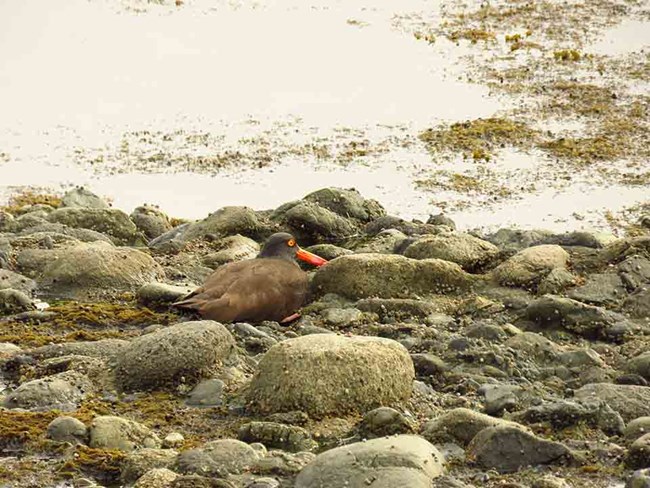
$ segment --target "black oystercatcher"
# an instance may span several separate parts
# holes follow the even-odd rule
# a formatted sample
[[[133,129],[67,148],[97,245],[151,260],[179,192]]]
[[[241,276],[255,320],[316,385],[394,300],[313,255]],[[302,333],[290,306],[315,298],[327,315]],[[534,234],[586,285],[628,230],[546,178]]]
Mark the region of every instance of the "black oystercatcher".
[[[269,238],[256,258],[227,264],[219,268],[207,278],[203,285],[179,302],[174,303],[174,306],[196,310],[203,318],[224,322],[250,321],[255,322],[270,320],[285,322],[297,316],[295,312],[304,304],[308,286],[308,275],[297,265],[296,258],[319,267],[325,264],[326,260],[302,249],[298,246],[294,237],[287,233],[276,233]]]

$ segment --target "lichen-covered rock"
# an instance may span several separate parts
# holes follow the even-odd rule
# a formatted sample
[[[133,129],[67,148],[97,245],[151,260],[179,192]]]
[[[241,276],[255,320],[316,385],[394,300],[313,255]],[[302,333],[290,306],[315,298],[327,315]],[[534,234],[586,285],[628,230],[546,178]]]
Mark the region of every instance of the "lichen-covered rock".
[[[180,453],[175,462],[176,471],[186,474],[199,474],[221,477],[225,477],[229,474],[239,474],[252,465],[259,457],[259,453],[249,445],[241,441],[233,439],[224,439],[210,442],[199,448],[187,450]]]
[[[531,303],[525,310],[525,317],[546,328],[560,327],[585,337],[618,338],[637,328],[625,316],[599,307],[582,303],[571,299],[550,295],[546,295]]]
[[[88,440],[88,429],[81,421],[73,417],[65,416],[60,416],[55,419],[48,425],[46,435],[48,439],[59,442],[68,442],[74,444],[80,443],[85,444]]]
[[[575,391],[575,399],[583,401],[587,401],[600,400],[608,404],[613,410],[617,411],[626,422],[644,416],[650,416],[650,388],[642,386],[632,385],[622,385],[606,383],[592,383],[586,385]]]
[[[623,304],[623,310],[631,316],[635,318],[644,319],[650,318],[650,286],[644,289],[642,288],[628,297]]]
[[[133,339],[130,345],[119,352],[116,359],[115,376],[118,385],[125,390],[146,390],[164,386],[178,386],[184,384],[191,384],[218,372],[224,359],[229,356],[234,345],[234,339],[228,330],[221,324],[213,321],[197,321],[177,324]]]
[[[498,266],[493,271],[493,275],[499,284],[506,286],[515,286],[528,287],[536,285],[551,272],[554,268],[565,268],[569,258],[569,254],[559,246],[555,245],[541,245],[527,248],[519,252]]]
[[[356,189],[344,189],[332,187],[321,189],[311,193],[304,197],[305,201],[313,202],[337,214],[347,218],[352,218],[365,223],[385,215],[385,210],[377,200],[364,199]]]
[[[650,432],[635,440],[630,447],[626,460],[626,464],[633,469],[639,469],[650,468]]]
[[[181,235],[182,241],[187,242],[197,239],[203,239],[208,237],[212,239],[229,236],[237,234],[256,240],[262,240],[273,233],[273,226],[254,211],[247,207],[229,206],[221,208],[204,219],[191,224],[187,227]]]
[[[407,240],[407,236],[400,231],[395,229],[387,229],[356,244],[353,247],[356,253],[375,253],[392,254]]]
[[[141,286],[156,279],[162,275],[162,271],[159,266],[149,255],[135,249],[127,248],[116,248],[104,242],[94,242],[81,244],[67,250],[52,262],[46,266],[41,276],[38,280],[48,295],[59,298],[86,299],[96,296],[137,290]]]
[[[302,410],[315,417],[348,412],[363,412],[374,407],[397,405],[410,398],[414,373],[413,364],[405,348],[393,340],[375,337],[345,337],[332,334],[314,334],[284,341],[275,345],[265,354],[251,383],[248,398],[251,408],[256,411],[266,413],[297,410]]]
[[[61,200],[61,207],[87,208],[104,209],[109,208],[109,206],[107,202],[89,190],[83,187],[77,187],[70,190],[64,194]]]
[[[312,280],[311,287],[315,294],[320,295],[334,293],[352,299],[375,297],[388,298],[418,298],[424,295],[452,293],[470,290],[481,279],[467,273],[457,264],[437,259],[416,260],[397,255],[369,254],[357,254],[337,258],[319,269]]]
[[[318,445],[312,438],[308,431],[300,427],[282,424],[274,422],[251,422],[240,427],[238,434],[239,439],[248,443],[258,442],[269,448],[281,449],[285,451],[293,452],[310,451],[316,448]]]
[[[357,226],[353,221],[315,203],[307,201],[301,201],[287,209],[280,214],[275,216],[276,220],[288,228],[292,234],[296,236],[299,241],[304,244],[309,244],[321,241],[336,240],[342,240],[351,236],[357,232]]]
[[[27,382],[22,384],[14,391],[5,397],[4,404],[5,408],[20,408],[32,410],[47,410],[56,409],[64,411],[74,410],[79,402],[93,391],[93,385],[86,376],[77,372],[67,371]]]
[[[365,439],[401,434],[409,434],[413,433],[415,429],[414,422],[408,419],[400,412],[390,407],[379,407],[366,413],[358,427],[358,431],[360,436]]]
[[[650,434],[650,416],[646,416],[637,418],[629,422],[626,426],[623,433],[625,438],[629,440],[633,441],[646,434]]]
[[[523,467],[554,463],[564,461],[571,456],[571,451],[563,444],[542,439],[519,428],[508,426],[499,426],[495,427],[488,427],[479,432],[472,440],[468,448],[469,455],[481,466],[487,469],[495,469],[500,472],[513,472]]]
[[[296,488],[318,488],[325,487],[367,488],[370,479],[374,488],[393,488],[397,487],[422,488],[430,488],[433,479],[442,474],[443,457],[434,446],[420,437],[408,435],[399,435],[392,437],[385,437],[352,444],[332,449],[321,454],[301,471],[295,482]]]
[[[148,471],[139,478],[133,486],[133,488],[169,488],[172,484],[179,476],[178,474],[166,468],[155,468]]]
[[[167,215],[155,207],[147,205],[137,207],[131,214],[130,217],[138,229],[140,231],[145,235],[147,239],[153,239],[171,230],[172,226]]]
[[[439,417],[424,424],[421,430],[421,435],[428,440],[433,443],[456,442],[464,446],[468,445],[477,434],[485,428],[503,426],[526,430],[522,425],[499,418],[492,417],[466,408],[456,408]]]
[[[108,359],[114,357],[120,350],[129,345],[129,341],[121,339],[103,339],[96,341],[85,341],[71,342],[56,344],[50,344],[29,350],[29,355],[37,359],[46,359],[55,357],[75,355]]]
[[[488,242],[468,234],[458,233],[451,233],[428,236],[423,236],[407,247],[404,253],[405,256],[416,259],[425,259],[436,258],[456,263],[466,270],[472,270],[483,264],[487,263],[499,253],[499,249],[494,245]]]
[[[0,316],[16,314],[27,311],[32,310],[36,308],[31,299],[23,292],[13,289],[7,288],[9,289],[0,289]]]
[[[127,214],[120,210],[109,208],[102,209],[92,208],[83,208],[67,207],[58,209],[48,214],[48,221],[63,224],[73,228],[81,228],[90,229],[110,236],[116,244],[123,245],[130,245],[138,242],[140,235],[136,226],[131,220]]]
[[[631,372],[637,374],[641,376],[647,380],[650,380],[650,351],[646,351],[628,361],[626,368]]]
[[[90,438],[89,446],[93,448],[102,449],[116,449],[128,452],[143,448],[159,448],[161,443],[157,435],[145,426],[139,423],[116,416],[99,416],[94,418],[89,430]]]
[[[621,301],[626,295],[626,290],[623,282],[618,274],[608,273],[596,273],[589,276],[584,284],[571,290],[567,295],[571,298],[586,303],[598,305],[603,305],[614,304]]]
[[[140,478],[152,469],[168,468],[172,466],[178,454],[176,450],[170,449],[148,448],[142,448],[130,452],[125,456],[121,471],[121,482],[128,484],[132,483]]]

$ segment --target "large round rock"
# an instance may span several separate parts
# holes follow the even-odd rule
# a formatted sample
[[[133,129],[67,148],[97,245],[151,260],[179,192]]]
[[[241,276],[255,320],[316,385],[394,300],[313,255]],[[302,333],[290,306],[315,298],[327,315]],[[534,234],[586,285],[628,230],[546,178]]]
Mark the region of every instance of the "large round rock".
[[[229,356],[234,345],[234,339],[228,330],[221,324],[213,321],[197,321],[177,324],[142,336],[134,340],[117,355],[115,371],[116,381],[124,390],[143,390],[154,389],[161,386],[177,386],[183,383],[192,384],[202,378],[209,377],[220,369],[223,360]]]
[[[493,270],[493,275],[500,284],[507,286],[520,286],[525,287],[537,284],[554,269],[559,268],[565,268],[569,258],[569,254],[562,248],[556,245],[540,245],[524,249],[501,264]]]
[[[392,298],[401,298],[418,297],[425,295],[451,293],[468,290],[481,278],[465,273],[458,264],[438,259],[416,260],[397,255],[369,254],[357,254],[338,257],[317,271],[312,282],[312,288],[316,295],[335,293],[353,299],[373,297]]]
[[[258,370],[252,381],[249,392],[249,400],[252,409],[263,413],[302,410],[315,417],[352,412],[363,412],[381,406],[399,405],[411,396],[414,368],[410,356],[402,345],[393,340],[375,337],[345,337],[332,334],[315,334],[287,340],[273,346],[260,361]]]
[[[453,233],[449,234],[433,235],[424,236],[409,246],[404,253],[405,256],[416,259],[423,259],[436,258],[457,263],[466,270],[471,270],[491,260],[499,253],[499,249],[493,244],[468,234],[458,233]]]
[[[153,281],[162,274],[162,270],[151,256],[135,249],[115,247],[105,242],[98,242],[80,244],[67,250],[46,267],[39,281],[49,295],[74,299],[85,299],[109,292],[115,293],[135,290],[146,283]]]
[[[392,437],[385,437],[339,447],[322,453],[300,472],[295,483],[296,488],[346,487],[351,488],[365,488],[369,486],[376,488],[393,488],[397,487],[428,488],[432,486],[432,480],[441,475],[443,458],[434,446],[419,436],[400,435]]]

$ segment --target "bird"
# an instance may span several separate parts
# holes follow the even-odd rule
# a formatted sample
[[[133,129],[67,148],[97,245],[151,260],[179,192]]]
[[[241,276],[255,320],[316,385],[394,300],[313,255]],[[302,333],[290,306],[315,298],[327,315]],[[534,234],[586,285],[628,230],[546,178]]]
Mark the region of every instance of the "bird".
[[[220,267],[204,280],[204,284],[173,305],[178,308],[194,310],[200,314],[202,318],[222,322],[259,322],[264,321],[289,322],[299,317],[295,312],[305,303],[308,287],[308,275],[298,266],[297,259],[319,267],[327,263],[328,261],[299,247],[294,237],[290,233],[280,232],[270,236],[259,253],[255,258],[229,263]]]

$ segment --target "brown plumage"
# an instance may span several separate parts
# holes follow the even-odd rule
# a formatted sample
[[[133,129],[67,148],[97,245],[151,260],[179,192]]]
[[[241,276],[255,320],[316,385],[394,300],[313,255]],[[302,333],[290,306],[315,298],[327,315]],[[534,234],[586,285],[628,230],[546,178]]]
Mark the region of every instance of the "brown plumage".
[[[296,312],[304,303],[307,294],[308,276],[297,264],[296,258],[306,261],[318,266],[324,264],[325,260],[299,248],[290,234],[279,233],[271,236],[257,258],[227,264],[219,268],[207,278],[204,284],[182,300],[173,304],[178,307],[196,310],[203,318],[224,322],[235,322],[244,321],[257,322],[265,320],[281,321]]]

